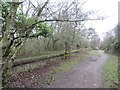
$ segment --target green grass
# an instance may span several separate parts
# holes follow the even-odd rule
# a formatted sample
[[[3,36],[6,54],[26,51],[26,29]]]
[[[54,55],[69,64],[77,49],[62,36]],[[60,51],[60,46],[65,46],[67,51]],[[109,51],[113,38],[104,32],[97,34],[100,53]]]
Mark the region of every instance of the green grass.
[[[56,79],[59,75],[60,74],[61,74],[70,70],[74,65],[78,63],[78,60],[71,60],[73,61],[69,60],[71,61],[64,62],[60,64],[61,65],[57,67],[52,70],[50,75],[46,77],[46,81],[45,79],[46,85],[49,85],[53,83],[54,81],[55,83],[55,77]]]
[[[57,73],[60,72],[64,72],[69,70],[78,63],[82,60],[83,60],[90,56],[98,56],[99,54],[97,50],[93,50],[91,51],[87,52],[89,51],[83,51],[83,53],[77,54],[75,54],[71,55],[75,57],[69,60],[69,58],[67,61],[63,62],[58,66],[60,67],[56,67],[53,71]]]
[[[55,57],[53,56],[64,54],[64,52],[62,51],[52,51],[54,52],[49,53],[51,52],[45,52],[47,53],[43,52],[45,53],[39,56],[33,56],[35,57],[32,56],[21,59],[15,61],[15,63],[21,63],[22,65],[23,62],[32,61],[37,61],[39,62],[34,62],[30,63],[20,66],[19,65],[15,67],[11,70],[11,73],[17,74],[18,73],[26,71],[32,71],[34,69],[44,67],[42,66],[46,65],[46,60],[42,61],[41,62],[41,58],[48,58],[46,57],[50,58],[48,57]],[[71,51],[73,52],[77,51],[75,50]],[[48,60],[49,59],[47,59],[47,60]]]
[[[98,50],[92,50],[90,51],[89,52],[90,56],[99,56]]]
[[[45,59],[47,59],[57,56],[59,56],[65,53],[62,51],[57,51],[59,52],[54,52],[47,54],[40,55],[27,57],[21,58],[19,58],[14,61],[14,65],[22,64],[21,65],[24,63],[30,63],[38,61]]]
[[[106,88],[115,87],[113,88],[117,87],[118,83],[118,58],[116,56],[110,55],[109,56],[107,62],[104,64],[102,73],[103,73],[102,87]]]
[[[48,86],[49,85],[51,84],[55,81],[55,77],[56,79],[59,75],[57,74],[60,74],[61,76],[61,74],[66,72],[72,69],[72,68],[83,60],[86,60],[87,57],[94,56],[98,56],[99,55],[97,50],[87,51],[83,50],[82,53],[77,54],[73,54],[73,56],[74,58],[69,59],[61,63],[60,64],[60,65],[56,67],[52,70],[50,75],[46,78],[46,82]]]
[[[80,60],[68,60],[68,61],[61,63],[60,66],[55,69],[55,71],[56,73],[61,71],[64,72],[69,70],[75,65],[80,62],[78,61]]]
[[[56,67],[49,73],[52,73],[48,76],[47,76],[45,81],[46,83],[46,85],[48,85],[52,84],[55,80],[56,77],[60,75],[57,75],[68,71],[73,67],[73,66],[79,62],[79,60],[69,60],[65,62],[63,62],[59,65],[61,66]]]
[[[64,52],[62,51],[48,51],[44,52],[37,54],[27,56],[16,58],[16,61],[28,59],[35,58],[39,58],[41,55],[41,57],[45,57],[56,54],[60,54]]]
[[[20,57],[15,59],[14,64],[15,65],[26,63],[30,63],[34,61],[39,61],[39,60],[52,58],[56,56],[60,56],[64,54],[64,51],[48,51],[41,53],[41,54],[29,56],[28,58],[28,56],[20,58]],[[72,50],[72,54],[74,52],[80,51],[78,50]]]

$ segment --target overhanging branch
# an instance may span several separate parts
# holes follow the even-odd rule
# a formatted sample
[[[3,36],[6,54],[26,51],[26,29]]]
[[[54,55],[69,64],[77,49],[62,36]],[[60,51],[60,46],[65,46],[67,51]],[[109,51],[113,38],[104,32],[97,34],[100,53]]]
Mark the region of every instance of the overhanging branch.
[[[32,27],[34,27],[34,25],[35,25],[42,22],[55,22],[53,21],[62,22],[75,22],[88,21],[99,20],[103,20],[103,18],[98,18],[96,19],[78,19],[74,20],[70,19],[56,19],[46,20],[48,19],[37,21],[39,22],[36,22],[33,24],[27,27],[26,29],[28,29]]]

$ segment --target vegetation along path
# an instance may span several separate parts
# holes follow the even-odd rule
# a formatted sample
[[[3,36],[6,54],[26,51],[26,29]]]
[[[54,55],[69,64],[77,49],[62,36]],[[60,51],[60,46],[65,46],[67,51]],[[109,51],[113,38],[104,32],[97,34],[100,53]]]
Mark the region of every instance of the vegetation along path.
[[[97,88],[101,87],[101,67],[107,59],[109,57],[106,54],[101,51],[99,51],[97,52],[101,55],[98,57],[99,56],[95,56],[88,58],[89,59],[83,61],[79,63],[75,66],[69,71],[65,73],[58,76],[53,84],[49,85],[48,88]]]
[[[56,57],[46,61],[49,61],[47,62],[43,62],[46,63],[44,67],[40,68],[37,68],[33,70],[32,69],[28,71],[23,72],[16,74],[18,73],[13,74],[11,78],[10,79],[9,83],[9,87],[19,87],[36,88],[72,88],[97,88],[101,87],[102,80],[101,77],[101,67],[107,59],[108,57],[103,51],[97,50],[99,51],[95,50],[97,51],[91,51],[87,52],[83,51],[82,52],[81,54],[80,52],[72,54],[70,58],[66,59],[62,59],[62,57]],[[22,68],[21,65],[20,67]],[[42,63],[41,61],[40,63]],[[37,65],[36,63],[35,65]]]

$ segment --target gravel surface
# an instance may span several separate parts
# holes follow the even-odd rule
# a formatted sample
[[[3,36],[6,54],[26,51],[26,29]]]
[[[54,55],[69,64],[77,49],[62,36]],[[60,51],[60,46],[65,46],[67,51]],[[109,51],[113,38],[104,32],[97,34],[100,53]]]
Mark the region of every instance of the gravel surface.
[[[46,88],[100,88],[101,86],[101,67],[105,62],[106,61],[108,56],[104,53],[102,51],[98,51],[98,53],[101,55],[98,57],[91,57],[86,60],[83,61],[79,63],[75,66],[69,71],[62,74],[58,76],[57,77],[55,80],[55,82],[49,86],[45,87]]]

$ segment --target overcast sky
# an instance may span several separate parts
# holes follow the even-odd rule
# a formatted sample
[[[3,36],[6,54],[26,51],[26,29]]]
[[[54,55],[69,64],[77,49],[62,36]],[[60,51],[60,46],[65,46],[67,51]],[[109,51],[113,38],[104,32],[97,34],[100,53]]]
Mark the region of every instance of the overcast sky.
[[[96,32],[97,31],[101,38],[103,37],[103,33],[104,33],[111,30],[118,22],[118,3],[120,0],[87,0],[86,7],[86,9],[91,10],[100,10],[101,14],[101,15],[110,16],[108,18],[102,21],[96,21],[92,23],[92,26],[95,27]]]
[[[85,0],[86,2],[84,6],[84,9],[90,11],[88,10],[93,10],[98,11],[99,9],[100,13],[99,15],[102,16],[107,16],[109,17],[102,21],[94,21],[90,23],[89,22],[89,26],[90,26],[94,27],[96,31],[102,39],[104,35],[102,34],[104,33],[111,30],[113,27],[114,29],[115,24],[116,26],[118,22],[118,3],[120,0]],[[71,0],[70,0],[50,0],[50,2],[65,2],[63,1],[68,2],[66,1],[71,2]],[[44,1],[42,0],[37,0],[40,1]]]

